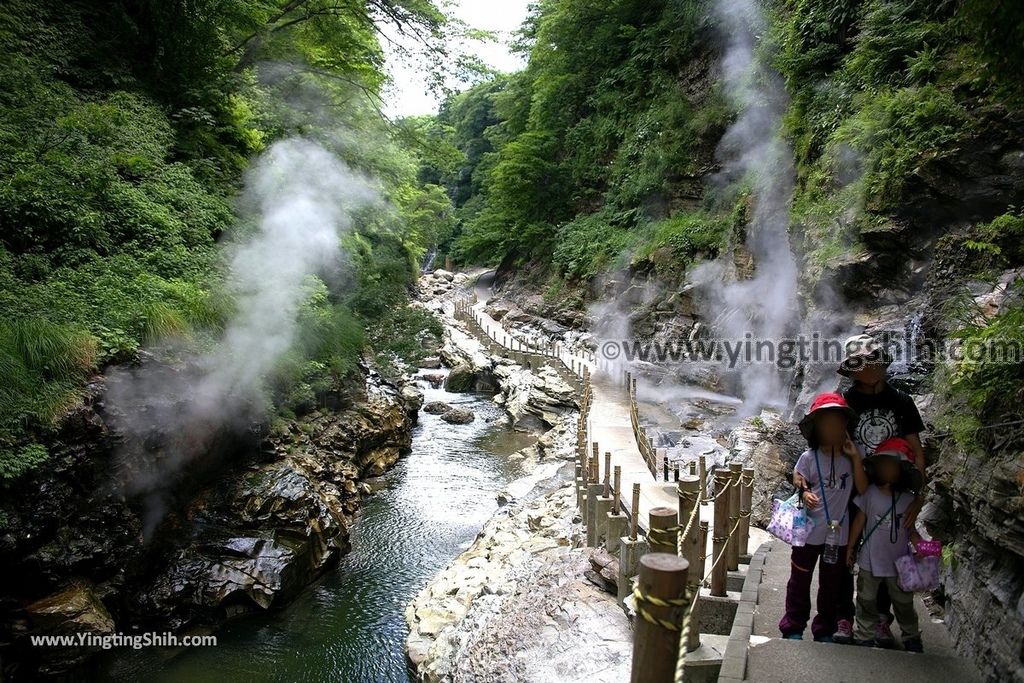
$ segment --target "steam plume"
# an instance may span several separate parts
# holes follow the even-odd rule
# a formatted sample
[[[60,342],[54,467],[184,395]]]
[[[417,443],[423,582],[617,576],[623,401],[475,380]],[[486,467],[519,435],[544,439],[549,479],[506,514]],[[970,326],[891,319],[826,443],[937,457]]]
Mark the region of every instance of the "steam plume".
[[[150,530],[164,513],[164,491],[188,464],[215,449],[225,432],[243,429],[262,414],[262,379],[293,344],[297,332],[299,308],[308,296],[308,277],[338,268],[341,262],[339,235],[351,229],[354,211],[380,201],[375,183],[355,172],[315,142],[295,137],[275,143],[249,170],[241,200],[241,213],[255,229],[229,248],[230,282],[236,294],[237,311],[227,325],[221,344],[209,354],[188,360],[180,370],[154,364],[111,372],[106,402],[116,431],[125,439],[120,455],[121,485],[126,494],[143,496],[148,508],[146,524]]]
[[[714,181],[724,186],[740,182],[750,184],[751,212],[746,244],[754,260],[755,274],[746,280],[737,273],[733,259],[727,264],[723,258],[695,269],[693,280],[702,286],[707,313],[714,318],[717,335],[738,340],[751,333],[755,339],[778,340],[793,333],[799,323],[796,262],[790,247],[788,230],[794,175],[791,150],[780,134],[780,121],[787,104],[787,96],[779,75],[758,62],[755,52],[757,36],[764,33],[764,20],[754,0],[721,0],[714,6],[726,39],[722,63],[725,88],[739,115],[722,139],[717,152],[724,168]],[[742,368],[740,377],[745,413],[755,413],[764,405],[780,406],[786,404],[785,379],[770,363],[754,363]]]

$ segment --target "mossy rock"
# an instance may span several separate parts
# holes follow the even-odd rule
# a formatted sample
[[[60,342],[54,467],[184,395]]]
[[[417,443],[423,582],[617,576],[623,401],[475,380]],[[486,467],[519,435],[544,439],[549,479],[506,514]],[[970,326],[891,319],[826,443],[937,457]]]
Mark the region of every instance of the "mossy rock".
[[[459,365],[451,370],[444,383],[444,389],[449,392],[458,393],[472,391],[475,384],[475,375],[472,369],[467,365]]]

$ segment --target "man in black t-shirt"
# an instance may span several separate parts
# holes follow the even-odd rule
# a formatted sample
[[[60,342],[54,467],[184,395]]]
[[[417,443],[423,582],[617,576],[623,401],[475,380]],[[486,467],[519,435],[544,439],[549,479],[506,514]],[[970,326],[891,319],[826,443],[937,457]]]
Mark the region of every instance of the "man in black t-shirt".
[[[892,437],[902,437],[910,443],[914,453],[917,476],[914,485],[917,495],[906,511],[902,525],[907,528],[913,528],[924,501],[925,466],[923,450],[919,436],[925,426],[912,397],[887,383],[887,367],[892,361],[888,353],[869,335],[860,335],[847,340],[845,359],[838,369],[839,374],[852,378],[855,384],[843,394],[848,404],[859,416],[852,430],[853,440],[865,457],[873,453],[879,444]],[[888,591],[879,591],[878,604],[882,620],[877,630],[875,641],[882,646],[891,646],[895,643],[889,625],[892,621]],[[852,607],[853,589],[851,574],[849,581],[849,606]],[[846,641],[845,634],[836,633],[836,641]]]
[[[843,394],[846,401],[858,414],[858,419],[852,430],[853,439],[865,457],[870,455],[880,443],[890,438],[898,436],[908,440],[914,451],[915,465],[921,476],[921,485],[924,480],[924,455],[919,436],[925,426],[913,399],[906,393],[887,384],[886,369],[892,360],[870,335],[861,335],[847,340],[847,356],[838,370],[840,374],[852,378],[855,384]],[[909,527],[915,522],[917,511],[904,523]]]
[[[879,444],[892,437],[917,437],[924,429],[924,425],[913,399],[906,393],[890,385],[884,380],[877,391],[865,394],[863,386],[856,384],[843,393],[848,403],[858,414],[859,418],[853,429],[853,438],[864,456],[873,453]]]

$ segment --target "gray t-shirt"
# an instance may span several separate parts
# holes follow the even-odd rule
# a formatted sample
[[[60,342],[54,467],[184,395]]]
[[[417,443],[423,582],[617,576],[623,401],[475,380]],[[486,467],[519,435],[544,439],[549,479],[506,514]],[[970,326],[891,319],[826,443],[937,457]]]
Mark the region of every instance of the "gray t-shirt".
[[[811,491],[822,498],[821,478],[825,481],[823,502],[814,509],[807,509],[808,517],[814,521],[814,528],[805,543],[809,545],[820,545],[825,543],[829,530],[825,509],[827,501],[828,515],[832,520],[841,522],[839,538],[836,545],[847,545],[850,522],[848,511],[848,504],[855,491],[852,463],[849,457],[842,455],[825,455],[815,449],[803,452],[795,465],[795,471],[803,477]],[[819,467],[822,476],[819,480]]]
[[[914,499],[914,494],[907,492],[897,493],[893,511],[893,495],[882,491],[872,483],[863,495],[856,496],[853,501],[866,515],[864,534],[867,539],[860,551],[858,561],[860,567],[877,577],[891,577],[897,575],[895,564],[896,559],[909,553],[909,530],[902,527],[902,523],[905,512]]]

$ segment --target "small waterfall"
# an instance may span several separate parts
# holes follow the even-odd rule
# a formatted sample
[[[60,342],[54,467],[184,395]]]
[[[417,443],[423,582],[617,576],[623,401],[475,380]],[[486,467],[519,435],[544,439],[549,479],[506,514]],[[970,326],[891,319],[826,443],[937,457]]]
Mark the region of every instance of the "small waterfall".
[[[903,375],[911,372],[918,359],[918,346],[921,336],[924,311],[919,309],[905,322],[903,330],[898,332],[889,332],[885,341],[894,359],[890,367],[890,373],[897,375]]]
[[[438,250],[436,245],[431,248],[425,256],[421,271],[423,273],[431,272],[433,270],[433,266]]]

